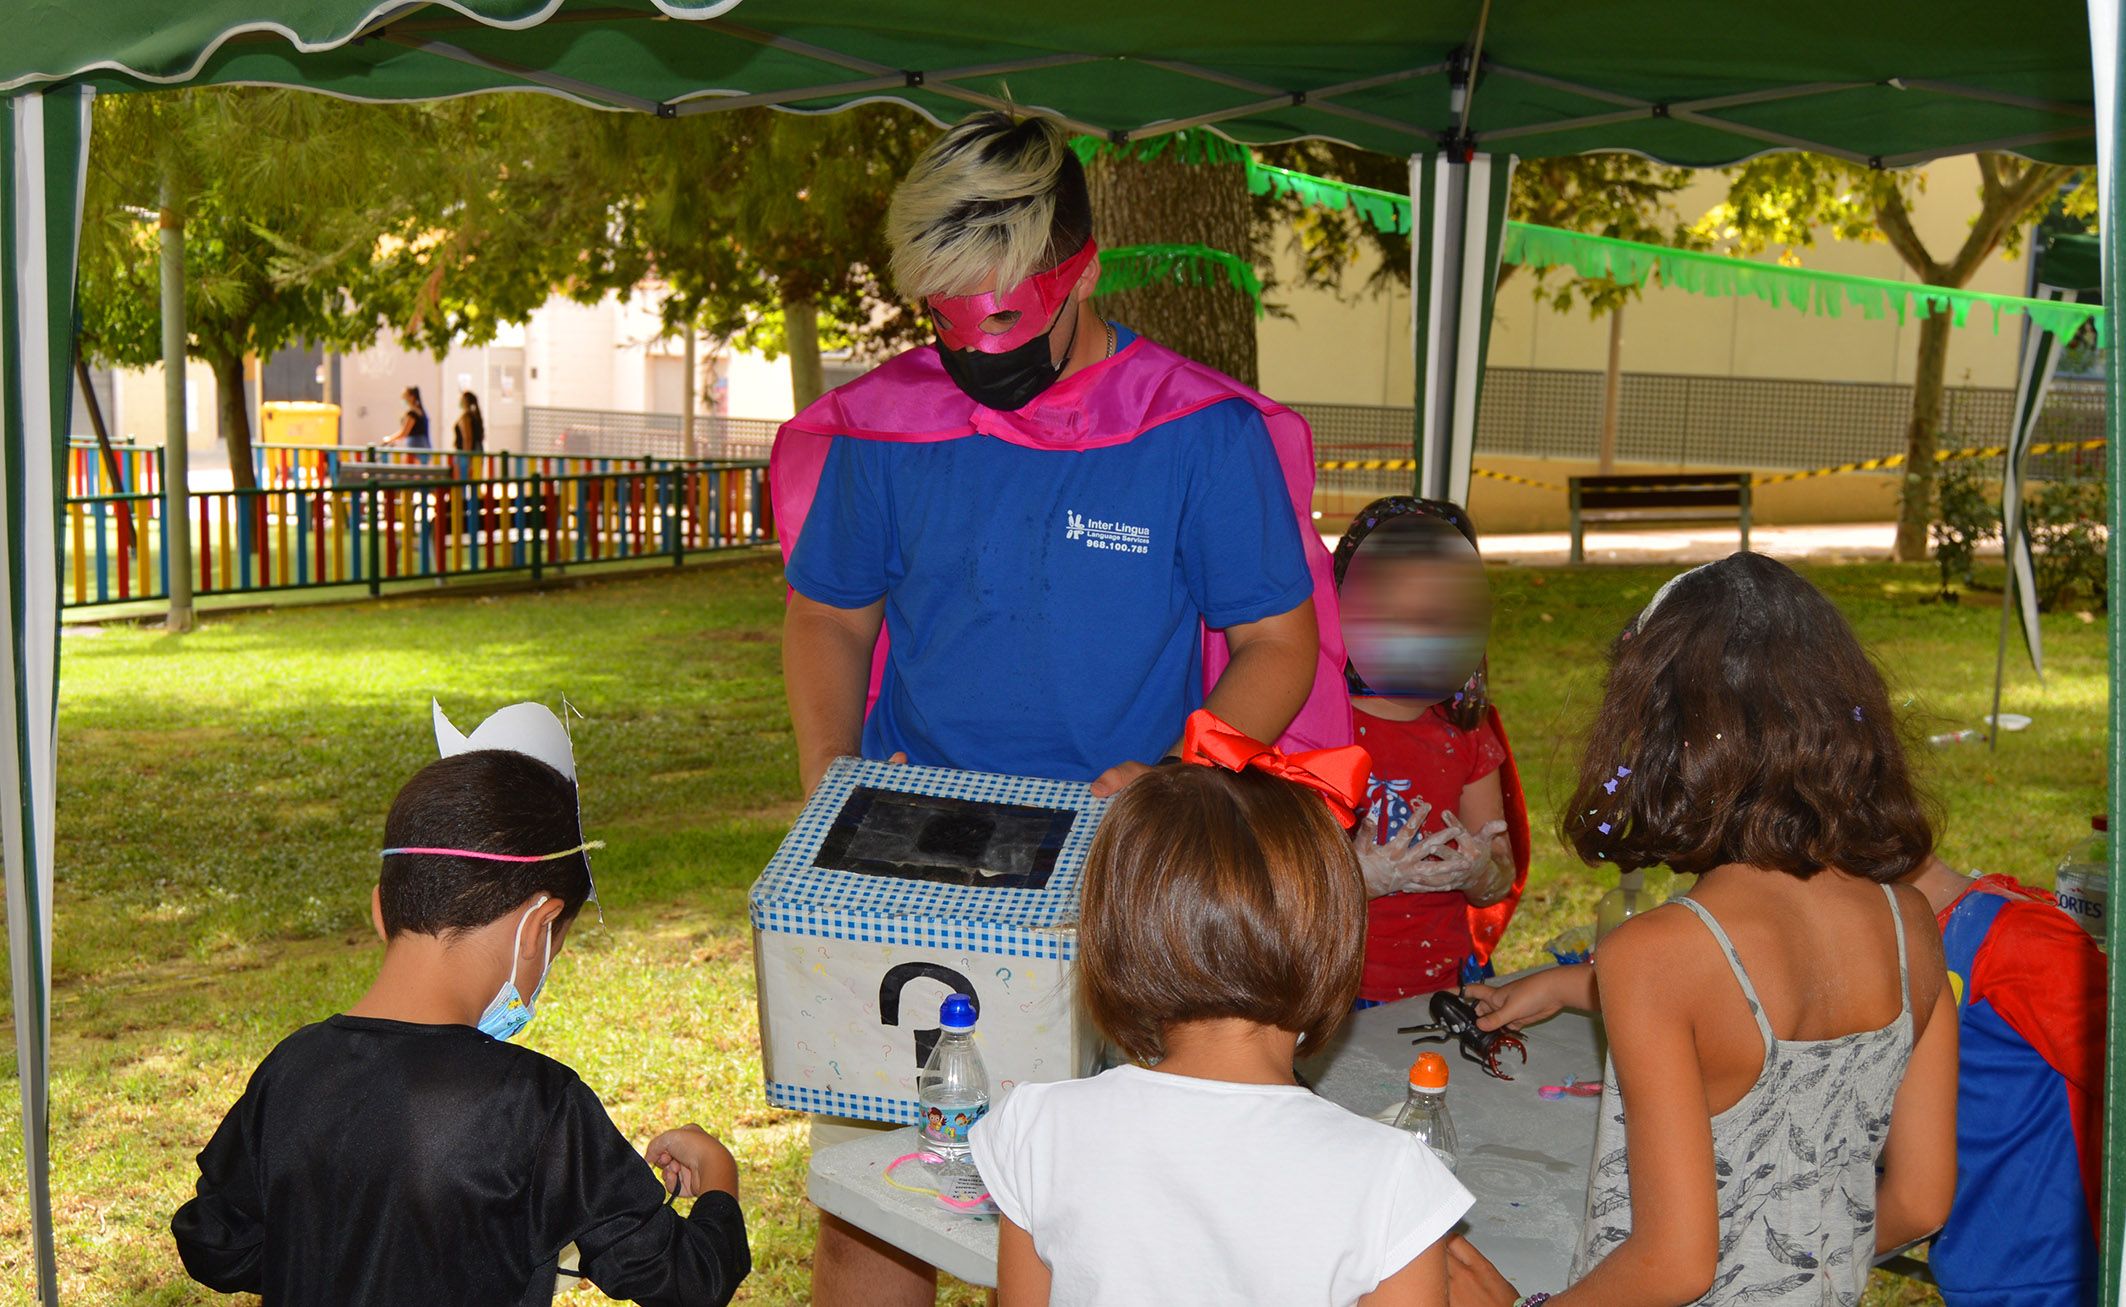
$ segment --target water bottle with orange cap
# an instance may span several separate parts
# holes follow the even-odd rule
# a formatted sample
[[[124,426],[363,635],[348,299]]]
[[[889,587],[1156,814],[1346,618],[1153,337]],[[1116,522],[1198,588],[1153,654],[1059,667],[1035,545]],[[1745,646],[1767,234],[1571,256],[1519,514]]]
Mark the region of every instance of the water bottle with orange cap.
[[[1450,1171],[1456,1168],[1458,1157],[1458,1146],[1446,1099],[1450,1071],[1445,1058],[1435,1051],[1420,1054],[1409,1070],[1407,1099],[1394,1121],[1395,1127],[1408,1131],[1430,1147]]]

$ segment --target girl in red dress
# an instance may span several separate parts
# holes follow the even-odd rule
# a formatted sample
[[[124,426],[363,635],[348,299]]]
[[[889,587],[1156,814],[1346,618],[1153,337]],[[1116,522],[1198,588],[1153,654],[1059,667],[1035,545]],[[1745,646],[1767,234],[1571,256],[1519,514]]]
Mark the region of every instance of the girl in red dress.
[[[1487,700],[1484,649],[1489,626],[1489,596],[1469,518],[1452,503],[1391,496],[1361,510],[1337,548],[1334,563],[1350,660],[1347,670],[1357,742],[1374,758],[1366,813],[1354,836],[1369,895],[1364,968],[1359,994],[1362,1006],[1453,987],[1488,974],[1490,954],[1512,913],[1526,878],[1529,844],[1525,802],[1498,714]]]

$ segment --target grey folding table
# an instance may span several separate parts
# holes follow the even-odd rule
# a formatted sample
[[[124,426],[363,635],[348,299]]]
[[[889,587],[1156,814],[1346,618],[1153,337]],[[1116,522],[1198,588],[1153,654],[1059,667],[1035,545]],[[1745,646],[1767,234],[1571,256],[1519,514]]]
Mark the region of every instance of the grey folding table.
[[[1503,1064],[1514,1080],[1495,1080],[1444,1046],[1453,1073],[1449,1102],[1461,1148],[1457,1176],[1477,1199],[1463,1231],[1522,1292],[1562,1288],[1579,1229],[1598,1110],[1598,1100],[1583,1097],[1541,1098],[1539,1087],[1600,1079],[1599,1025],[1587,1017],[1567,1013],[1522,1033],[1530,1055],[1525,1069],[1509,1052]],[[917,1149],[916,1131],[911,1126],[833,1145],[812,1155],[807,1193],[821,1209],[972,1284],[996,1284],[996,1222],[953,1214],[926,1196],[893,1188],[882,1177],[888,1163]],[[1396,1028],[1427,1021],[1425,999],[1412,999],[1359,1012],[1336,1043],[1300,1068],[1321,1095],[1362,1115],[1388,1117],[1403,1101],[1408,1067],[1417,1049]]]

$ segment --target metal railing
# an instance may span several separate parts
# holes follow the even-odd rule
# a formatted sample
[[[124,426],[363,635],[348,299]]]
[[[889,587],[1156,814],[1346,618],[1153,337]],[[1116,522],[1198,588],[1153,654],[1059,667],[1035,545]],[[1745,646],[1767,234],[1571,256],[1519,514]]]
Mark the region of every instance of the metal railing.
[[[527,407],[525,411],[525,449],[543,455],[630,458],[648,457],[679,458],[685,454],[679,414],[617,412],[577,408]],[[780,423],[775,420],[696,415],[694,457],[712,459],[766,459]]]
[[[499,480],[525,477],[536,471],[546,477],[589,475],[649,468],[656,460],[645,457],[572,456],[494,451],[473,453],[379,445],[355,446],[326,446],[253,443],[252,459],[255,484],[261,488],[328,486],[339,482],[347,465],[384,466],[433,469],[438,480]]]
[[[376,595],[387,582],[529,571],[535,581],[552,569],[658,558],[681,564],[689,554],[764,544],[775,537],[764,462],[659,462],[625,470],[548,476],[537,469],[511,476],[368,484],[294,484],[193,494],[191,523],[195,595],[206,596],[363,584]],[[62,525],[62,605],[75,607],[163,598],[168,594],[168,528],[160,493],[128,492],[69,496]]]

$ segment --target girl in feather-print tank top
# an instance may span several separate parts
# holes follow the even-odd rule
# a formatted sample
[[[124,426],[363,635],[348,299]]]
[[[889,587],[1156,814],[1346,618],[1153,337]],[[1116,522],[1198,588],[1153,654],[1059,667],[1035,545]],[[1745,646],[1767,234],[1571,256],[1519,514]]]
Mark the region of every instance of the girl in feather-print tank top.
[[[1746,552],[1670,580],[1619,638],[1563,831],[1591,867],[1667,867],[1699,877],[1690,894],[1632,920],[1602,940],[1594,965],[1552,969],[1499,988],[1471,987],[1487,1028],[1538,1021],[1567,1005],[1602,1013],[1610,1051],[1582,1234],[1568,1286],[1553,1286],[1557,1304],[1858,1304],[1874,1256],[1931,1232],[1946,1218],[1954,1188],[1955,1020],[1933,917],[1916,891],[1897,883],[1932,851],[1930,822],[1909,773],[1881,678],[1836,607],[1780,564]],[[1456,1306],[1512,1302],[1514,1290],[1465,1240],[1450,1247]]]

